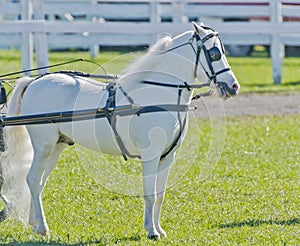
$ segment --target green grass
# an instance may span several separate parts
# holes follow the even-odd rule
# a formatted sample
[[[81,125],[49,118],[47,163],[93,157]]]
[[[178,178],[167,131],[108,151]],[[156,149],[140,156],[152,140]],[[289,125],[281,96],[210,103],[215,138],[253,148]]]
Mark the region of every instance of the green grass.
[[[300,58],[285,58],[283,62],[282,77],[282,84],[278,85],[274,85],[272,75],[271,59],[263,57],[250,57],[252,58],[245,57],[239,58],[233,57],[229,57],[228,60],[236,76],[240,83],[241,87],[241,92],[296,92],[294,91],[300,92]]]
[[[169,237],[158,242],[152,242],[146,239],[146,233],[143,228],[143,201],[141,197],[133,197],[111,192],[93,178],[91,174],[79,160],[74,147],[65,151],[56,168],[52,174],[43,195],[45,211],[52,236],[47,240],[33,234],[29,228],[25,228],[15,221],[9,220],[0,225],[0,243],[11,243],[11,245],[106,245],[120,244],[125,245],[299,245],[300,220],[299,207],[299,174],[300,152],[299,148],[300,134],[299,128],[300,116],[269,116],[267,117],[228,117],[226,124],[226,141],[219,164],[211,166],[211,174],[204,180],[199,179],[209,149],[211,133],[211,127],[209,119],[198,119],[197,124],[202,127],[197,130],[198,141],[196,155],[189,156],[194,162],[188,166],[188,172],[175,182],[170,183],[162,213],[162,223]],[[192,149],[196,144],[193,140],[195,136],[193,126],[186,142],[186,148]],[[125,165],[133,165],[133,170],[141,168],[137,162],[126,162],[106,156],[112,161],[118,161]],[[102,169],[101,162],[97,168]]]

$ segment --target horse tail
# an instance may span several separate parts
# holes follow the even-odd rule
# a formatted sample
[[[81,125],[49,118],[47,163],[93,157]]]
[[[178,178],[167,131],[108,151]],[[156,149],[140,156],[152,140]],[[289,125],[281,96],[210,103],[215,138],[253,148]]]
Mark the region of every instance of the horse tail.
[[[16,81],[16,86],[14,89],[14,91],[9,101],[8,106],[8,110],[7,114],[10,115],[19,115],[20,113],[20,109],[21,105],[22,97],[26,89],[33,80],[34,82],[34,78],[28,77],[24,77],[19,79]]]
[[[9,208],[13,208],[13,214],[24,222],[28,222],[28,218],[30,205],[30,200],[31,196],[29,190],[26,180],[26,177],[32,162],[33,156],[33,149],[31,144],[30,137],[24,125],[20,126],[7,126],[3,128],[3,138],[5,146],[4,152],[0,153],[0,157],[2,168],[3,176],[2,197],[8,202],[7,207]],[[23,94],[28,86],[34,79],[27,76],[16,81],[16,86],[8,104],[7,116],[20,115]]]

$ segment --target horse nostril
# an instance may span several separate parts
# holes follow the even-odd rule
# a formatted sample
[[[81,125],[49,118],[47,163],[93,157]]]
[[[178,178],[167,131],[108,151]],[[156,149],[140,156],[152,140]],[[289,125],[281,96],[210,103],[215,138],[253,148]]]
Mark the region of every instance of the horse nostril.
[[[236,92],[237,94],[240,88],[239,84],[238,83],[234,83],[232,86],[232,87]]]

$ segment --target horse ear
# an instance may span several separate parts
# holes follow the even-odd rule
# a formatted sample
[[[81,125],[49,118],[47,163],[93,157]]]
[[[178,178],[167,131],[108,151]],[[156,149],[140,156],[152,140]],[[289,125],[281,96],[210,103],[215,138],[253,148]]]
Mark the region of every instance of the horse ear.
[[[199,35],[202,29],[201,26],[200,27],[197,23],[193,22],[192,22],[195,32],[199,33]]]
[[[199,25],[195,22],[193,20],[192,24],[193,22],[193,25],[195,32],[199,33],[200,35],[202,30],[203,31],[202,25],[203,27],[204,25],[201,21],[201,24]]]
[[[193,22],[192,22],[195,32],[197,32],[200,36],[204,36],[207,35],[205,29],[203,28],[204,24],[202,22],[199,26],[197,23]]]

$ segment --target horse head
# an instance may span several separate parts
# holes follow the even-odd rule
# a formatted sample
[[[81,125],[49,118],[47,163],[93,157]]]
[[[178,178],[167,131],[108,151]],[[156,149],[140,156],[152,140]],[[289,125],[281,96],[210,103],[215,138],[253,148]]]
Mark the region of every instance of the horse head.
[[[217,32],[210,28],[202,25],[200,26],[193,22],[194,30],[194,34],[193,39],[196,43],[196,53],[195,76],[201,81],[207,79],[215,85],[219,93],[219,96],[225,99],[237,95],[240,88],[240,86],[236,78],[229,65],[225,55],[225,50],[222,42]]]

